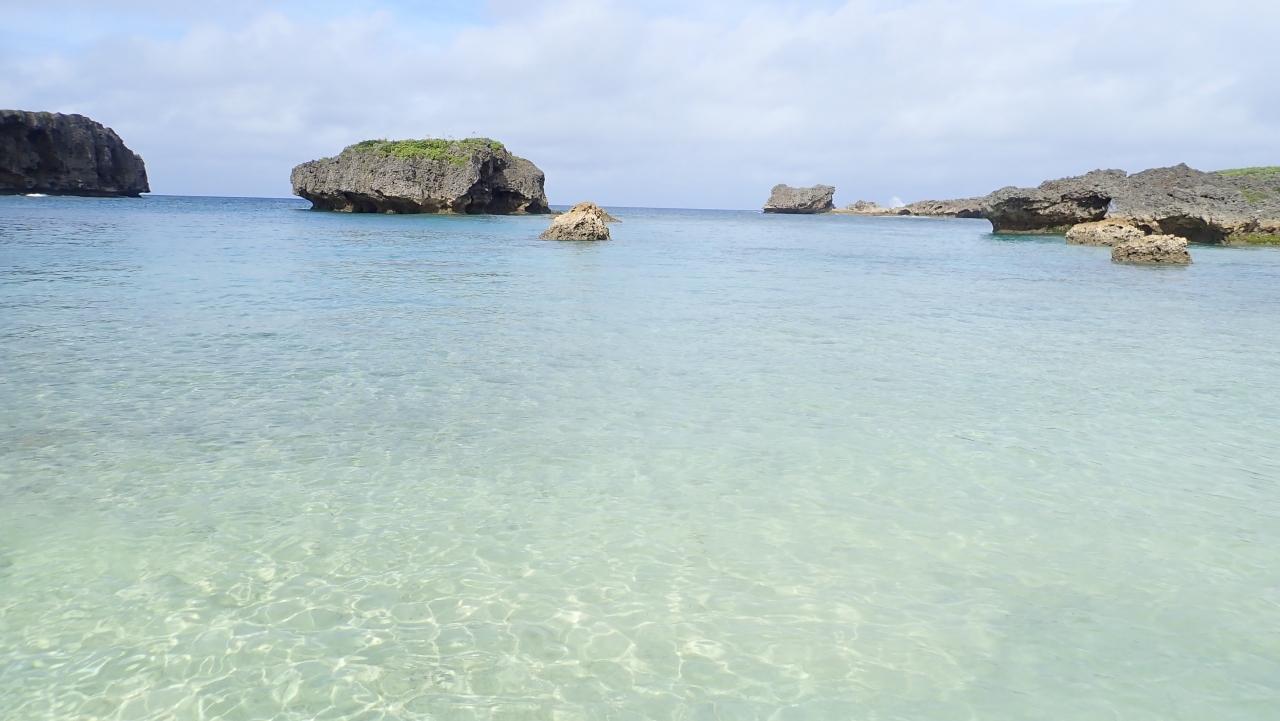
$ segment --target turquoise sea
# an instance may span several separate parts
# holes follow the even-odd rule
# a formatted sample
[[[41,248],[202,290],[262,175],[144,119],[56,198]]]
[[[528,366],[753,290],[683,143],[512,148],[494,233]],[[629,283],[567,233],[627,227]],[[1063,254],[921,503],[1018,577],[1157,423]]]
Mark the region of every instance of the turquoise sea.
[[[1280,718],[1280,250],[1195,247],[1190,268],[1115,267],[1105,248],[1067,247],[1060,238],[997,237],[983,220],[768,216],[742,211],[619,210],[610,243],[539,242],[545,217],[346,216],[305,211],[303,201],[158,197],[135,200],[0,197],[0,720],[717,719],[1268,721]]]

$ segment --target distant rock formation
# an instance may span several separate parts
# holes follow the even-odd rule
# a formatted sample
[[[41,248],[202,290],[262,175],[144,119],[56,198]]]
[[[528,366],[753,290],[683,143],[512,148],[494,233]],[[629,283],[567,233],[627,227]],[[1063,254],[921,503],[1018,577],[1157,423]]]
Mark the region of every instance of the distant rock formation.
[[[1111,219],[1132,225],[1148,235],[1170,234],[1195,242],[1220,244],[1280,241],[1280,168],[1257,168],[1209,173],[1180,165],[1129,174],[1119,170],[1098,170],[1085,175],[1046,182],[1035,188],[1005,188],[988,195],[984,210],[995,232],[1062,233],[1077,225]]]
[[[1115,220],[1104,220],[1079,224],[1069,229],[1066,234],[1066,240],[1068,244],[1097,246],[1112,246],[1118,243],[1143,237],[1148,234],[1141,229],[1127,222]]]
[[[542,233],[540,237],[547,240],[588,241],[609,240],[610,232],[606,224],[611,217],[593,202],[583,202],[572,207],[569,211],[555,216],[547,230]]]
[[[898,214],[933,217],[976,218],[984,218],[984,198],[964,198],[951,200],[927,200],[917,201],[897,209]]]
[[[549,213],[542,172],[532,162],[508,152],[502,144],[484,137],[459,140],[443,140],[365,141],[345,148],[338,156],[302,163],[291,171],[292,192],[312,202],[314,209],[344,212],[496,214]]]
[[[834,186],[820,185],[804,188],[796,188],[781,183],[772,188],[770,197],[763,208],[764,213],[801,214],[816,214],[830,212],[834,206],[832,201],[835,190]]]
[[[113,130],[83,115],[0,109],[0,194],[28,194],[135,197],[150,190],[143,159],[128,148]]]
[[[873,201],[859,200],[842,208],[837,208],[831,211],[837,214],[879,216],[906,215],[906,212],[898,212],[905,209],[902,208],[890,208],[882,206]]]
[[[954,200],[924,200],[896,207],[883,207],[872,201],[860,200],[834,212],[844,214],[879,216],[914,216],[931,217],[982,218],[984,198],[967,198]]]
[[[838,211],[847,213],[875,215],[896,214],[896,209],[885,208],[873,201],[859,200]]]
[[[1183,164],[1129,174],[1122,170],[1095,170],[1084,175],[1047,181],[1033,188],[1007,186],[981,198],[919,201],[899,207],[887,208],[863,199],[840,209],[832,209],[833,187],[821,185],[806,189],[777,185],[763,211],[774,213],[833,213],[875,216],[921,216],[989,219],[995,233],[1066,234],[1069,244],[1111,246],[1152,236],[1177,236],[1191,243],[1237,245],[1280,245],[1280,167],[1256,167],[1204,173]]]
[[[1188,241],[1184,238],[1171,235],[1147,235],[1119,242],[1112,247],[1111,258],[1115,263],[1142,264],[1183,265],[1193,262],[1187,249]]]
[[[862,200],[839,212],[870,215],[917,215],[988,218],[995,233],[1068,234],[1068,243],[1088,245],[1111,245],[1123,239],[1149,235],[1174,235],[1195,243],[1280,245],[1280,167],[1265,167],[1209,172],[1198,171],[1183,164],[1129,174],[1121,170],[1098,170],[1079,176],[1047,181],[1034,188],[1006,187],[980,198],[945,201],[920,201],[898,208],[887,209]]]

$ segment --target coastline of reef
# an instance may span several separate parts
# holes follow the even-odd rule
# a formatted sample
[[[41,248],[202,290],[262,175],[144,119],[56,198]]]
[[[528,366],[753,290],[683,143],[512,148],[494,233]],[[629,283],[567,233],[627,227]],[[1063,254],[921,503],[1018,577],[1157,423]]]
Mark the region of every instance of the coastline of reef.
[[[844,207],[802,211],[787,211],[873,216],[914,216],[988,219],[997,234],[1059,234],[1078,244],[1114,245],[1113,233],[1122,236],[1173,236],[1194,244],[1235,245],[1280,245],[1280,167],[1261,167],[1205,172],[1182,164],[1130,173],[1120,170],[1096,170],[1083,175],[1051,180],[1034,187],[1004,187],[983,197],[948,200],[924,200],[892,208],[861,200]],[[1097,227],[1072,233],[1076,228],[1104,222],[1110,224],[1103,233]],[[773,212],[767,204],[764,212]]]

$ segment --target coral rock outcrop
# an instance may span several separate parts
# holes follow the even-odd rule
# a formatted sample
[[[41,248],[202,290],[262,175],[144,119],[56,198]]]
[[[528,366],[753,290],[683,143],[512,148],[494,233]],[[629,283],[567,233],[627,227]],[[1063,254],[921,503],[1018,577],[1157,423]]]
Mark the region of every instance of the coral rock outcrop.
[[[313,209],[345,212],[495,214],[549,213],[544,187],[544,174],[531,162],[509,152],[501,143],[483,137],[461,140],[444,140],[366,141],[346,147],[338,156],[305,162],[292,169],[291,180],[294,193],[312,202]]]

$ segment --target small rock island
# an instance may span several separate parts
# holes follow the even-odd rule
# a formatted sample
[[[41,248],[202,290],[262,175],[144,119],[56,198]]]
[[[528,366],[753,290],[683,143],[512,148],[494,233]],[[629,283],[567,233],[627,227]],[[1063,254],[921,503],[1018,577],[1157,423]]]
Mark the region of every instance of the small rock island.
[[[545,174],[530,161],[510,153],[500,142],[486,138],[469,138],[458,140],[432,139],[410,140],[368,140],[346,147],[339,155],[307,162],[293,168],[291,179],[294,194],[310,201],[314,209],[358,213],[533,214],[550,212],[544,189]]]
[[[1187,249],[1188,241],[1183,237],[1161,234],[1155,234],[1123,240],[1112,245],[1111,257],[1112,261],[1118,263],[1152,265],[1186,265],[1193,262]]]
[[[829,212],[834,208],[833,199],[835,187],[827,185],[817,185],[809,187],[794,187],[779,183],[773,187],[769,198],[763,208],[763,213],[800,214],[817,214]]]
[[[150,191],[145,166],[141,157],[127,147],[112,129],[83,115],[15,110],[0,110],[0,194],[33,194],[114,197],[135,197]]]
[[[556,216],[547,230],[542,233],[540,238],[546,240],[571,240],[592,241],[607,240],[611,237],[607,223],[619,221],[593,202],[585,201],[573,206],[566,212]]]

